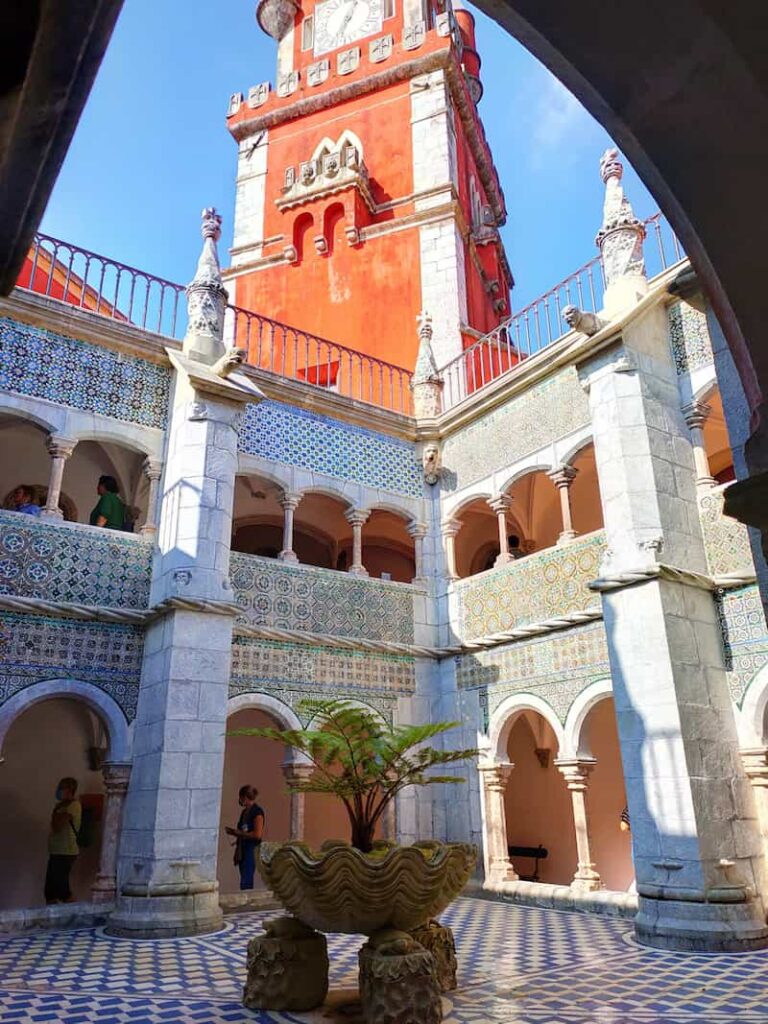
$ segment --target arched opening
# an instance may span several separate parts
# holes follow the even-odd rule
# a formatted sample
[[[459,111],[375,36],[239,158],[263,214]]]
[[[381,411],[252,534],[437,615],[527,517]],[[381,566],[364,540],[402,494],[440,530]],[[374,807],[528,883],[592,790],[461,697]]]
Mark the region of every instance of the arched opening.
[[[603,528],[603,514],[595,456],[594,445],[590,443],[579,451],[571,461],[571,465],[577,472],[571,483],[569,494],[573,529],[577,535],[589,533]]]
[[[326,240],[328,247],[328,254],[332,256],[338,245],[344,241],[344,237],[343,233],[345,213],[344,204],[337,202],[328,206],[323,215],[323,235]]]
[[[510,728],[507,743],[507,758],[514,766],[507,783],[505,799],[508,847],[544,848],[548,855],[537,862],[531,856],[519,856],[512,849],[511,860],[521,878],[554,884],[571,885],[577,865],[577,856],[571,798],[562,775],[554,763],[558,755],[558,740],[552,727],[541,714],[531,709],[519,713]]]
[[[283,543],[284,514],[280,501],[284,492],[279,485],[269,479],[253,474],[238,476],[235,481],[233,511],[232,550],[264,557],[277,558]]]
[[[512,500],[510,512],[517,519],[524,533],[526,542],[526,552],[530,553],[554,546],[557,542],[563,528],[560,500],[557,488],[544,470],[538,470],[526,474],[513,483],[507,490],[507,494]]]
[[[78,508],[80,522],[88,523],[99,499],[96,488],[100,477],[105,475],[114,478],[118,486],[118,495],[124,506],[124,528],[132,532],[146,520],[149,491],[149,482],[143,471],[145,454],[112,441],[89,439],[80,441],[65,464],[63,482],[64,489]]]
[[[379,577],[399,582],[411,582],[415,575],[414,541],[407,531],[407,518],[388,510],[374,509],[363,528],[363,563],[371,577]]]
[[[628,891],[634,880],[630,832],[625,823],[622,829],[622,815],[627,806],[625,785],[613,699],[606,695],[588,713],[582,726],[580,747],[594,758],[596,763],[588,778],[587,795],[590,848],[597,871],[605,888],[620,891]]]
[[[13,510],[16,506],[14,495],[17,488],[21,486],[30,491],[33,500],[29,503],[42,509],[46,504],[51,465],[51,459],[46,446],[48,434],[45,429],[30,421],[3,411],[0,415],[0,476],[3,481],[3,508]],[[64,495],[60,503],[65,519],[76,520],[78,511],[75,504],[68,495]]]
[[[278,743],[257,737],[226,735],[224,765],[222,783],[221,818],[218,858],[218,875],[220,890],[224,895],[240,891],[240,877],[238,867],[233,863],[234,841],[224,830],[226,826],[236,827],[241,811],[237,801],[240,787],[247,784],[255,786],[258,791],[257,801],[265,813],[265,838],[271,841],[290,839],[290,796],[287,790],[282,766],[286,759],[286,750]],[[227,732],[251,728],[286,728],[287,724],[258,707],[247,707],[235,712],[227,719]],[[265,888],[257,872],[254,882],[255,888]]]
[[[300,563],[346,571],[351,563],[352,529],[345,516],[349,504],[332,495],[322,492],[305,492],[296,510],[294,520],[294,548]]]
[[[486,499],[481,497],[467,503],[455,517],[461,524],[456,540],[456,568],[459,578],[465,578],[492,569],[499,554],[499,531],[497,514],[493,511]],[[512,509],[506,514],[508,545],[511,556],[515,559],[523,557],[527,550],[527,540]]]
[[[707,399],[706,404],[710,410],[705,419],[703,429],[704,446],[711,474],[719,484],[729,483],[735,480],[735,473],[729,436],[725,420],[721,395],[718,387]]]
[[[89,834],[92,842],[86,847],[73,846],[79,851],[69,878],[74,901],[88,901],[99,865],[101,831],[97,824],[103,812],[104,786],[101,764],[109,748],[108,734],[99,716],[81,699],[57,696],[42,700],[23,710],[9,727],[2,745],[3,764],[0,768],[0,797],[4,814],[3,841],[0,845],[0,909],[4,910],[45,905],[44,892],[52,812],[56,803],[55,790],[60,779],[69,775],[78,781],[77,797],[95,824]]]
[[[296,251],[296,262],[300,263],[308,255],[314,250],[311,244],[312,231],[314,224],[314,219],[311,213],[303,212],[296,217],[293,227],[293,244]]]

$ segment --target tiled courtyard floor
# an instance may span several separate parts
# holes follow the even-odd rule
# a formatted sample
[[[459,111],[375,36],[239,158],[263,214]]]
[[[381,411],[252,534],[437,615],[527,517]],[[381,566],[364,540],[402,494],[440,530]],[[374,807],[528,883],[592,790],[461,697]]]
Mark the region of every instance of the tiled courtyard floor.
[[[455,931],[460,965],[459,989],[446,1000],[446,1024],[728,1024],[766,1024],[768,1020],[768,952],[739,955],[686,955],[651,951],[632,944],[630,923],[598,917],[518,907],[483,900],[461,899],[442,917]],[[0,1023],[61,1022],[65,1024],[250,1024],[346,1021],[329,1010],[306,1015],[247,1012],[240,1004],[247,942],[271,913],[232,916],[223,932],[200,938],[141,942],[106,937],[96,929],[42,933],[0,939]],[[330,938],[332,990],[350,989],[355,985],[357,951],[362,940],[344,935]]]

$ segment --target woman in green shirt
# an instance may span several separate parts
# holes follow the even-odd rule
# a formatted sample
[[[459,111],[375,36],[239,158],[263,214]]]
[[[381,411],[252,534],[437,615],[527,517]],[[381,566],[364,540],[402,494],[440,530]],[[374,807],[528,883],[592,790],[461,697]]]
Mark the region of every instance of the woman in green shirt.
[[[97,489],[99,500],[90,515],[90,525],[116,530],[123,530],[125,515],[125,506],[118,494],[119,487],[114,477],[108,475],[104,475],[99,478]]]
[[[73,900],[69,882],[71,870],[79,853],[78,836],[82,820],[82,807],[80,801],[76,799],[77,781],[69,776],[60,780],[56,792],[56,804],[52,813],[48,844],[49,858],[45,882],[45,898],[47,904],[69,902]]]

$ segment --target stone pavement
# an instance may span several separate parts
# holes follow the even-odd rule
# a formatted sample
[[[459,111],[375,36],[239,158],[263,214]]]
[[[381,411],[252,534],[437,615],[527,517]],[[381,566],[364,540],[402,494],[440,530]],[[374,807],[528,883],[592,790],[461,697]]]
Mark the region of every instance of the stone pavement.
[[[520,907],[464,897],[442,917],[454,929],[459,953],[459,990],[445,999],[446,1024],[764,1024],[768,1019],[768,952],[735,955],[677,954],[642,949],[632,942],[629,922],[596,916]],[[318,1024],[351,1019],[327,1010],[309,1014],[264,1014],[246,1010],[239,1004],[248,938],[260,931],[267,912],[231,916],[224,931],[210,936],[175,940],[141,941],[110,938],[97,929],[38,933],[0,939],[0,1024],[233,1024]],[[331,936],[332,989],[341,1003],[356,981],[358,937]]]

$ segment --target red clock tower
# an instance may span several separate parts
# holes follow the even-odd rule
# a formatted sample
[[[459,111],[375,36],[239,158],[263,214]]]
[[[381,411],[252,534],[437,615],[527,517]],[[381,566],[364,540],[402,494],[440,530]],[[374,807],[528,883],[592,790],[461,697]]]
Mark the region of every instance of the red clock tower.
[[[266,81],[231,97],[227,124],[239,147],[234,243],[226,277],[232,303],[412,370],[419,345],[414,321],[422,309],[433,317],[433,351],[439,367],[509,315],[509,293],[513,282],[498,230],[506,218],[503,194],[477,108],[482,93],[472,14],[454,9],[446,0],[260,0],[257,22],[278,44],[276,88]]]

